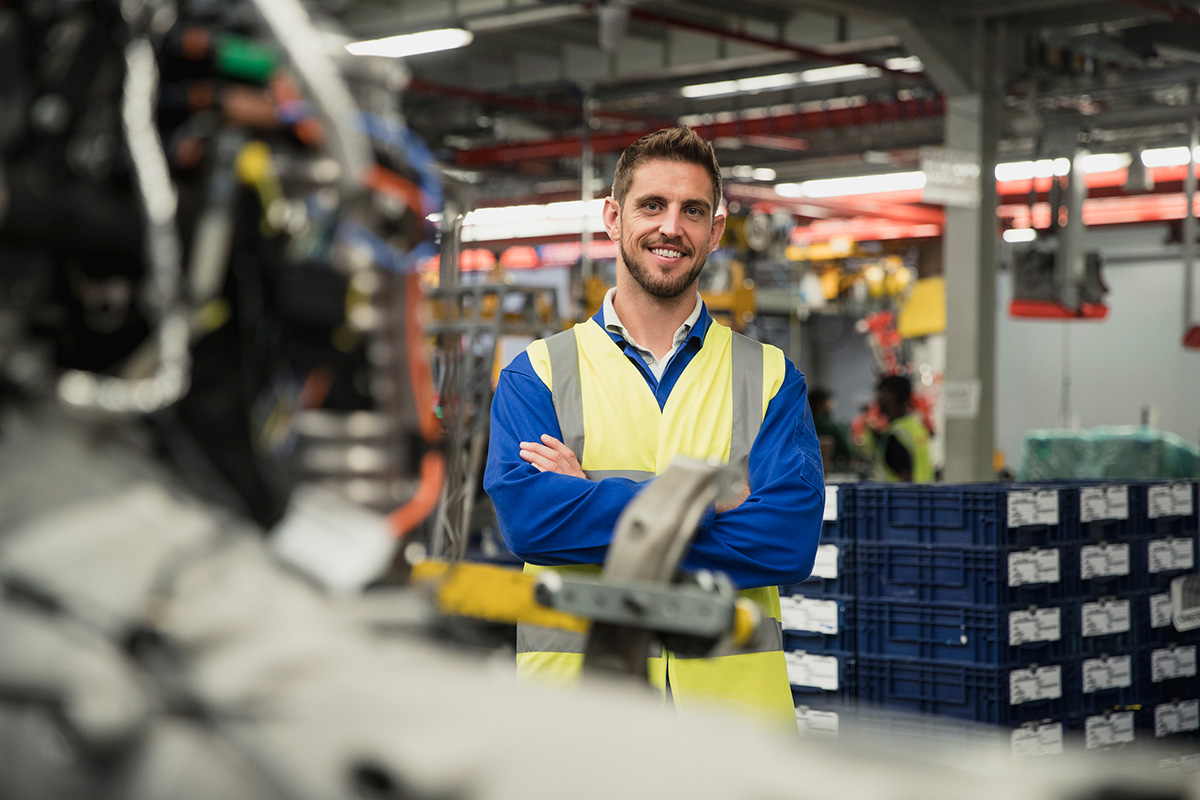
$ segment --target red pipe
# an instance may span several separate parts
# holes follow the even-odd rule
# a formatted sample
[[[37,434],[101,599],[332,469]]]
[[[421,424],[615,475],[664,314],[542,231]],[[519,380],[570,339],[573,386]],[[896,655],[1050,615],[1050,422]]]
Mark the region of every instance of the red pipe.
[[[743,119],[691,126],[709,141],[719,137],[762,136],[795,136],[817,130],[837,129],[893,121],[922,119],[945,116],[944,96],[937,95],[919,99],[869,103],[850,107]],[[494,164],[542,159],[579,157],[581,153],[581,139],[576,136],[550,140],[497,145],[456,151],[455,164],[465,168],[489,166]],[[592,153],[617,152],[657,128],[615,132],[595,132],[589,137]]]

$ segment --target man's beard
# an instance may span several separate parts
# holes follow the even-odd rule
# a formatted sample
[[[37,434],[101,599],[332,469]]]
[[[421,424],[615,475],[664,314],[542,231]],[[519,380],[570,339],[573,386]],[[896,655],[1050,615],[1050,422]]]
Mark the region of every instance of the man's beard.
[[[641,261],[631,257],[622,240],[619,244],[619,249],[622,260],[631,275],[644,290],[653,296],[664,299],[673,299],[678,297],[690,288],[697,278],[706,262],[706,256],[698,259],[692,268],[685,273],[670,277],[665,277],[657,280],[651,276]],[[667,244],[665,241],[658,244]]]

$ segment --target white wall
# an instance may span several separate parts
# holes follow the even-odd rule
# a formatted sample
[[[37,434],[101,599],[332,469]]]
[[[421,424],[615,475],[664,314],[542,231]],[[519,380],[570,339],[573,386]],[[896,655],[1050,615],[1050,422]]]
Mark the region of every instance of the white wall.
[[[996,442],[1014,469],[1020,463],[1022,435],[1029,429],[1059,427],[1064,373],[1070,376],[1068,415],[1081,427],[1138,424],[1143,406],[1157,407],[1159,427],[1192,442],[1200,442],[1200,350],[1183,349],[1182,293],[1183,275],[1178,245],[1165,245],[1166,225],[1091,229],[1084,246],[1101,251],[1106,261],[1103,273],[1110,290],[1107,299],[1110,314],[1104,322],[1056,322],[1012,319],[1007,312],[1012,293],[1011,272],[1000,272],[997,279]]]

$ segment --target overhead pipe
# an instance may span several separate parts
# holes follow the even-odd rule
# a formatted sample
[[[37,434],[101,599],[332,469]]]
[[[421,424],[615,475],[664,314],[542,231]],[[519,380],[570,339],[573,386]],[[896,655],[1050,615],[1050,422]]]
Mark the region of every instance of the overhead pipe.
[[[715,26],[664,15],[632,7],[629,11],[631,18],[651,22],[655,22],[671,27],[703,33],[728,40],[791,52],[802,57],[845,65],[852,64],[864,64],[892,74],[909,78],[928,79],[923,71],[909,71],[894,69],[877,62],[844,54],[828,52],[795,44],[785,40],[760,37]]]
[[[732,120],[691,126],[706,139],[754,136],[796,136],[822,130],[842,129],[855,126],[943,117],[945,113],[945,98],[940,94],[916,99],[865,103],[856,106]],[[460,150],[454,156],[456,167],[475,168],[504,163],[543,159],[576,158],[582,154],[582,137],[573,136],[556,139],[506,144]],[[592,155],[617,152],[658,128],[646,128],[617,132],[593,132],[589,137]]]

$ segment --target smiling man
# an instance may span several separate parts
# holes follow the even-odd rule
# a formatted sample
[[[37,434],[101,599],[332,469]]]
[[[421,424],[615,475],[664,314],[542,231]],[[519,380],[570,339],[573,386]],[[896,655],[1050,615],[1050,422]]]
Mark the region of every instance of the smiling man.
[[[608,236],[619,243],[616,282],[596,316],[546,340],[536,341],[501,373],[494,400],[485,488],[493,501],[504,540],[531,572],[541,569],[598,571],[623,508],[677,456],[741,464],[748,470],[748,490],[739,503],[711,510],[702,521],[682,567],[722,571],[773,621],[781,619],[777,585],[801,582],[811,571],[822,522],[824,493],[821,461],[802,376],[777,348],[751,340],[714,321],[697,292],[698,275],[724,232],[720,172],[711,145],[687,127],[677,127],[648,134],[625,150],[617,164],[612,195],[605,200],[604,221]],[[779,625],[772,641],[703,659],[678,657],[668,650],[648,654],[648,677],[680,710],[709,704],[745,711],[796,730]],[[518,626],[517,659],[519,674],[559,682],[575,680],[582,664],[583,637],[523,624]]]

